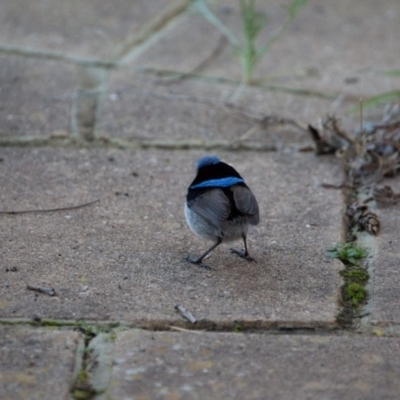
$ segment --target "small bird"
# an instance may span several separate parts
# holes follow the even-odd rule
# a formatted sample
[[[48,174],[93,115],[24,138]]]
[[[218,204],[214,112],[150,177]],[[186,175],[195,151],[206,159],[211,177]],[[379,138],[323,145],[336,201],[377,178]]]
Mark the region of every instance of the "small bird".
[[[255,261],[248,253],[246,238],[249,225],[257,225],[259,221],[259,208],[256,198],[237,171],[231,166],[223,162],[217,156],[206,156],[197,161],[197,175],[188,189],[185,205],[185,215],[188,226],[195,234],[203,238],[215,242],[212,246],[200,256],[196,258],[187,257],[186,261],[209,268],[209,266],[202,263],[203,259],[212,251],[223,242],[233,241],[242,238],[244,242],[244,251],[231,249],[232,252],[249,261]]]

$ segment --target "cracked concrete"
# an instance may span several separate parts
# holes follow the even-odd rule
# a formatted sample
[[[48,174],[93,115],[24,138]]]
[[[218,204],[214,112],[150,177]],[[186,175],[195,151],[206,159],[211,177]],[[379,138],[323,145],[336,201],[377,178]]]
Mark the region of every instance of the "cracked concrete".
[[[96,0],[58,5],[46,0],[4,0],[0,5],[0,211],[44,210],[75,206],[100,199],[87,207],[50,212],[0,213],[0,398],[67,399],[89,396],[98,399],[184,399],[188,398],[311,399],[399,399],[399,342],[398,205],[376,208],[383,229],[376,239],[366,239],[374,251],[369,263],[368,303],[349,327],[340,324],[342,264],[325,256],[325,248],[345,239],[344,200],[341,191],[322,188],[321,183],[341,184],[344,172],[336,157],[315,157],[305,127],[330,111],[341,117],[345,129],[354,130],[360,117],[346,113],[362,94],[366,97],[397,88],[399,79],[381,75],[382,70],[395,68],[400,10],[394,1],[342,0],[328,5],[312,0],[256,69],[257,86],[240,86],[240,67],[229,44],[219,46],[220,33],[186,0],[152,2],[119,0],[111,6]],[[207,261],[214,267],[210,272],[182,261],[186,253],[199,254],[208,244],[194,237],[186,226],[183,214],[184,193],[194,174],[194,161],[211,151],[237,167],[259,199],[262,223],[249,236],[250,251],[259,263],[251,265],[231,255],[227,246],[221,246]],[[208,2],[221,20],[237,34],[241,29],[236,0]],[[280,5],[269,1],[259,5],[269,16],[269,23],[260,40],[261,45],[286,18]],[[191,325],[174,308],[181,303],[199,322]],[[27,290],[27,285],[53,287],[57,296]],[[365,120],[379,118],[379,107],[364,112]],[[389,182],[400,193],[398,181]]]

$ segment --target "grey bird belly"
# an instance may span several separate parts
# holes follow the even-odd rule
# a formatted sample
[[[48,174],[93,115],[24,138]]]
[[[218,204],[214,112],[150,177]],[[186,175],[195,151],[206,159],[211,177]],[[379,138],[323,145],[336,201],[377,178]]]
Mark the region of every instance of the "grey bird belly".
[[[217,224],[213,224],[189,208],[186,202],[185,204],[185,215],[188,226],[196,235],[208,240],[215,241],[219,238],[222,238],[224,242],[237,240],[247,234],[248,227],[248,223],[245,217],[239,217],[231,221],[224,221],[217,226]]]

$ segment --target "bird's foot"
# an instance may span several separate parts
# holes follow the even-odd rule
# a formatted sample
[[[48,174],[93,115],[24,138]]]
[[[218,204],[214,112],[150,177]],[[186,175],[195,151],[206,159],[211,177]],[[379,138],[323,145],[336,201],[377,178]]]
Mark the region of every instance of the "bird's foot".
[[[250,262],[255,262],[257,261],[246,252],[243,250],[239,250],[241,251],[231,248],[231,253],[236,254],[240,257]]]
[[[199,265],[200,266],[208,270],[210,270],[212,269],[209,265],[202,262],[202,258],[193,258],[188,255],[188,256],[183,259],[193,264]]]

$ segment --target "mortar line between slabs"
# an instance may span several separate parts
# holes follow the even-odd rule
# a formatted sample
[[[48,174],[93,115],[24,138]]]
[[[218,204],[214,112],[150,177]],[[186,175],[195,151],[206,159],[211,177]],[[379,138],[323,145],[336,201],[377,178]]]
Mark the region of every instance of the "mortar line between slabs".
[[[319,322],[319,326],[305,325],[295,325],[292,323],[277,322],[262,326],[254,321],[234,321],[221,327],[216,323],[212,321],[206,321],[199,325],[195,324],[189,324],[182,320],[174,321],[150,321],[146,323],[142,321],[136,323],[132,322],[100,321],[87,320],[83,321],[61,320],[54,320],[44,319],[40,321],[24,318],[11,319],[0,318],[0,327],[30,327],[34,329],[38,329],[45,328],[63,330],[80,329],[84,330],[88,327],[97,327],[101,333],[108,333],[129,330],[135,330],[151,332],[159,332],[182,333],[190,332],[199,334],[216,333],[258,334],[275,335],[331,336],[364,337],[400,337],[400,324],[395,324],[388,326],[378,326],[367,329],[356,329],[351,327],[331,326],[323,326]]]

